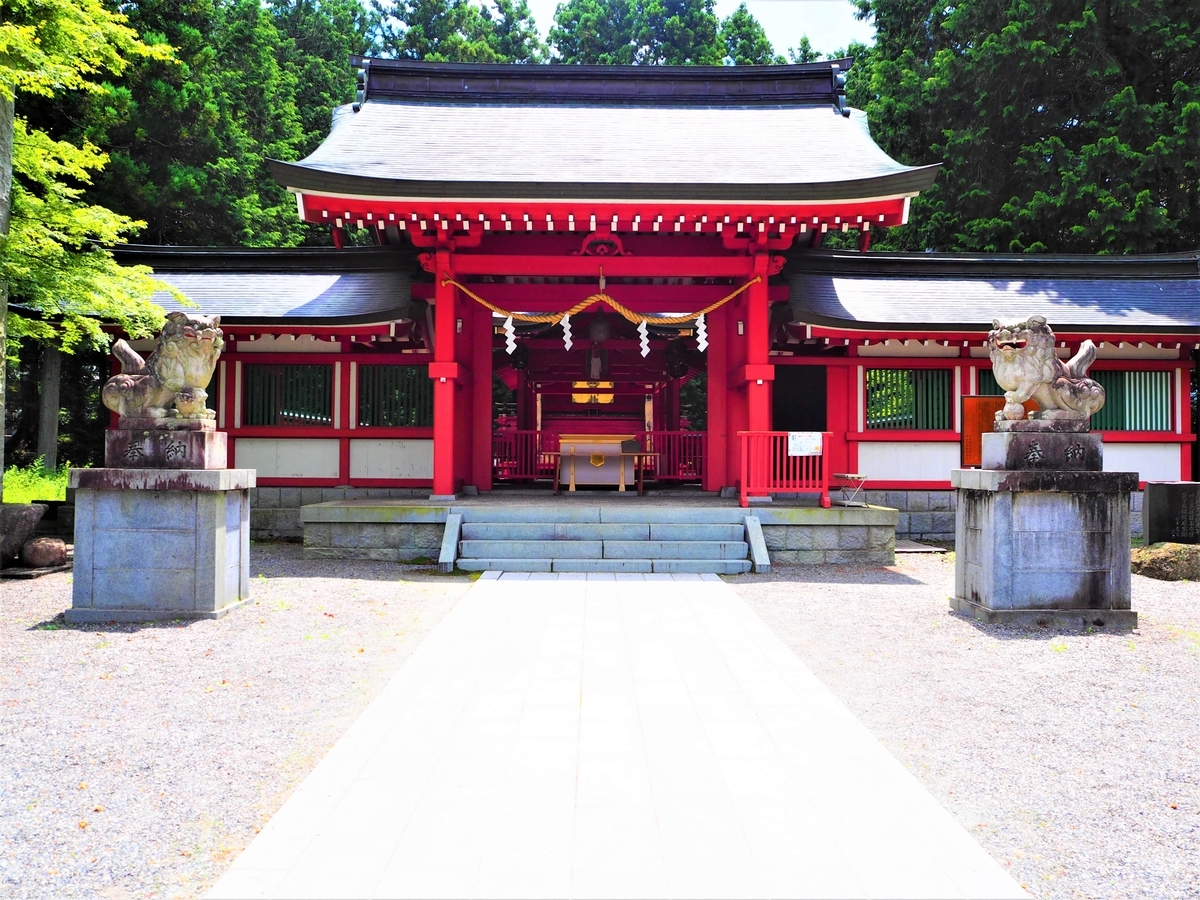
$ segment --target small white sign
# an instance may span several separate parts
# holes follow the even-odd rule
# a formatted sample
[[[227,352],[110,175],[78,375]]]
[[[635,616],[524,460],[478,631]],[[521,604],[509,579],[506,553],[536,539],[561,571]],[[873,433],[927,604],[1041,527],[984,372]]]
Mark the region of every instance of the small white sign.
[[[821,432],[788,432],[787,453],[788,457],[803,456],[820,456],[822,452],[823,436]]]

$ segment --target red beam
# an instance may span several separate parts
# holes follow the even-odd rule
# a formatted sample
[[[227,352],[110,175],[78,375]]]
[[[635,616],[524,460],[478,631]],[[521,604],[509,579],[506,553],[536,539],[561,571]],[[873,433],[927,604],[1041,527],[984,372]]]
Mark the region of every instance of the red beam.
[[[452,263],[457,276],[584,277],[598,278],[601,268],[608,278],[629,277],[735,277],[748,278],[753,272],[753,259],[745,256],[709,257],[611,257],[515,256],[480,254],[456,254]]]

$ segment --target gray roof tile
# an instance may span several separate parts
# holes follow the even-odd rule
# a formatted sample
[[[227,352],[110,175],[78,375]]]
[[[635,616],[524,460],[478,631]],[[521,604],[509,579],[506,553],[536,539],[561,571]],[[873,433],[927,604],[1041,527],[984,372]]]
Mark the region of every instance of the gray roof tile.
[[[795,320],[817,324],[891,327],[908,326],[934,330],[989,329],[993,318],[1020,318],[1041,314],[1055,328],[1077,327],[1102,331],[1141,330],[1179,332],[1200,331],[1200,278],[996,278],[847,277],[812,273],[795,275],[790,281],[790,304]]]

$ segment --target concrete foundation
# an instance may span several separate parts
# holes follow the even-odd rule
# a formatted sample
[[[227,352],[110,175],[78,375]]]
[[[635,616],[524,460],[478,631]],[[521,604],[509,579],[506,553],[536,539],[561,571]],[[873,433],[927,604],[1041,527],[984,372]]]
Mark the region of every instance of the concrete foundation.
[[[254,470],[161,470],[157,469],[72,469],[69,482],[75,490],[75,563],[72,607],[65,614],[69,623],[143,622],[166,620],[219,618],[249,598],[250,491],[255,482]]]
[[[1137,615],[1131,610],[1129,521],[1130,493],[1137,487],[1137,474],[1078,471],[1038,472],[970,469],[953,471],[951,477],[958,490],[956,585],[952,608],[985,622],[1058,627],[1136,627]]]

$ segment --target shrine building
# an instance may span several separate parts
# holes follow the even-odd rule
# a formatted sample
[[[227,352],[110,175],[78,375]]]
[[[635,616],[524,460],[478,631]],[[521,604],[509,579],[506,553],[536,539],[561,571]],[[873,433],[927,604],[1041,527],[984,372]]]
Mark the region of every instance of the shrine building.
[[[898,254],[869,251],[874,229],[906,225],[911,200],[935,182],[939,166],[902,166],[874,144],[863,112],[847,108],[843,85],[851,60],[785,66],[708,68],[482,65],[360,59],[358,102],[335,110],[330,135],[307,159],[271,164],[274,177],[294,195],[301,220],[331,229],[335,249],[280,250],[126,247],[120,260],[147,264],[209,314],[220,314],[227,342],[209,400],[230,440],[232,466],[257,469],[260,488],[300,488],[313,498],[377,491],[443,496],[516,484],[549,486],[552,454],[579,440],[635,442],[648,484],[714,490],[739,486],[743,432],[825,432],[824,463],[832,473],[862,473],[872,497],[902,509],[901,535],[945,535],[951,470],[968,460],[980,423],[966,418],[964,397],[1002,394],[992,378],[985,338],[993,318],[1046,317],[1066,357],[1089,337],[1100,349],[1090,374],[1104,385],[1109,401],[1092,423],[1105,439],[1105,468],[1138,472],[1142,481],[1191,479],[1195,437],[1190,394],[1200,327],[1200,272],[1197,253],[1131,257]],[[851,249],[822,249],[832,233]]]

